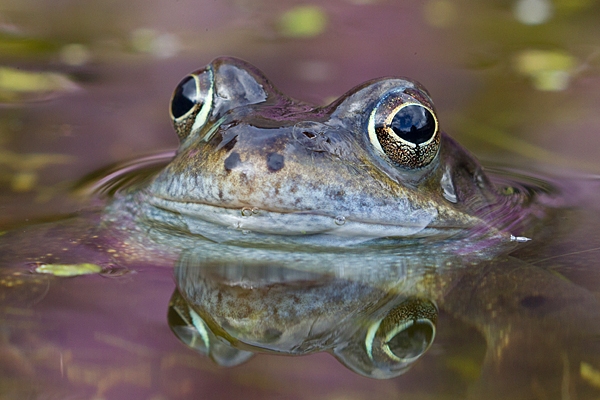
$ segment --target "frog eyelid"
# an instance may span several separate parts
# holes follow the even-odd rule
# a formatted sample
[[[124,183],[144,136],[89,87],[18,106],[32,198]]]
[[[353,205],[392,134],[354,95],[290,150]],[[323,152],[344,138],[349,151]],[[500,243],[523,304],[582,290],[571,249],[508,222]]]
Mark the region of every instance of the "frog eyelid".
[[[214,83],[214,77],[212,69],[209,68],[207,71],[209,75],[209,79],[210,83],[209,87],[200,110],[197,115],[192,126],[192,132],[201,128],[205,124],[207,120],[213,105]],[[197,82],[197,86],[199,89],[200,85],[199,78],[195,76]]]

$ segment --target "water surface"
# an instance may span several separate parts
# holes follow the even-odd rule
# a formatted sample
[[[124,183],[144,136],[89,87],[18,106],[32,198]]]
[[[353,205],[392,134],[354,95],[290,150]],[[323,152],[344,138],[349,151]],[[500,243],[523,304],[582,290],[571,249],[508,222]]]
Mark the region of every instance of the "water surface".
[[[62,10],[42,1],[6,2],[0,9],[0,54],[3,66],[24,71],[57,73],[69,82],[53,89],[22,91],[0,97],[0,224],[10,248],[0,255],[0,398],[230,398],[383,398],[595,398],[600,390],[598,274],[598,149],[598,5],[587,1],[551,2],[549,15],[534,23],[515,14],[516,2],[429,1],[425,2],[331,2],[303,16],[296,2],[129,3],[128,8],[108,2],[64,2]],[[106,201],[121,186],[140,184],[164,164],[177,141],[166,112],[170,94],[181,77],[223,54],[245,58],[263,70],[283,91],[295,97],[322,104],[369,78],[386,75],[405,75],[423,82],[434,98],[443,129],[480,157],[500,182],[553,189],[551,214],[527,234],[532,240],[494,258],[440,266],[439,260],[406,258],[393,264],[372,264],[373,258],[349,258],[344,268],[310,271],[310,275],[263,271],[261,282],[283,282],[299,291],[307,281],[318,282],[323,294],[327,288],[349,289],[389,309],[403,296],[429,297],[438,307],[434,344],[403,375],[382,381],[364,377],[325,352],[299,357],[258,354],[240,366],[225,368],[181,343],[169,326],[169,305],[175,289],[197,264],[212,265],[213,273],[195,279],[213,285],[220,285],[223,265],[191,252],[176,262],[121,262],[104,242],[88,237]],[[66,278],[34,272],[41,260],[92,264],[102,267],[99,273]],[[307,30],[296,32],[289,10],[309,20]],[[227,276],[249,282],[243,261]],[[362,312],[354,326],[365,324],[367,311]],[[73,60],[73,48],[86,57]]]

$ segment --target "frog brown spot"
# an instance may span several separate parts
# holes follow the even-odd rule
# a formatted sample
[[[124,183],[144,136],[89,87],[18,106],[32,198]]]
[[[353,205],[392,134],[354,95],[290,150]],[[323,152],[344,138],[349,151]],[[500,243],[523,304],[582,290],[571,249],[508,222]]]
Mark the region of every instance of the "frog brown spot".
[[[328,196],[332,199],[339,201],[344,199],[345,193],[345,191],[343,190],[330,190],[332,191],[328,191]]]
[[[227,152],[231,151],[235,146],[237,142],[237,135],[234,135],[228,138],[224,138],[222,142],[218,145],[221,146]]]
[[[271,172],[275,172],[281,170],[284,166],[284,159],[283,155],[276,153],[269,153],[266,158],[268,170]]]
[[[226,158],[224,162],[224,166],[225,170],[229,172],[240,164],[241,164],[241,159],[239,153],[235,152],[233,152]]]
[[[268,343],[272,343],[280,339],[283,334],[283,332],[277,329],[273,328],[268,328],[264,331],[262,339],[266,342]]]

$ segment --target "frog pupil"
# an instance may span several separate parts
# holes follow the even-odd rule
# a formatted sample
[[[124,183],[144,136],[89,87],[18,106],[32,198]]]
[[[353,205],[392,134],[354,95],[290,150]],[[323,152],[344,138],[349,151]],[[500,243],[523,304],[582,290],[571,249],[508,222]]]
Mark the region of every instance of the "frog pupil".
[[[392,352],[398,357],[404,359],[417,357],[425,352],[433,338],[433,331],[431,326],[427,323],[423,323],[416,321],[414,321],[413,325],[400,332],[390,340],[387,344]]]
[[[391,123],[392,130],[402,139],[410,143],[419,144],[426,142],[432,138],[435,133],[436,128],[435,119],[429,110],[419,105],[409,105],[401,108],[394,117]]]
[[[182,80],[175,90],[171,104],[171,113],[174,118],[178,118],[184,115],[194,107],[198,102],[198,93],[195,79],[190,75]]]

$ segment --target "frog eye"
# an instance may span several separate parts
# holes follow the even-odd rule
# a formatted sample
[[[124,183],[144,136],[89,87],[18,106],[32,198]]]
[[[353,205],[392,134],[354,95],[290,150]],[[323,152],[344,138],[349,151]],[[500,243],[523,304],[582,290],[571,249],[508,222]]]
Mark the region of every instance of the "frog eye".
[[[360,328],[346,341],[333,348],[333,353],[338,360],[351,369],[365,376],[380,379],[388,379],[404,373],[415,364],[420,357],[430,348],[435,338],[438,309],[433,301],[425,298],[415,297],[407,297],[400,296],[383,305],[370,315],[365,315],[356,326]]]
[[[430,104],[425,105],[414,97],[403,92],[391,92],[379,102],[370,115],[368,126],[369,139],[375,149],[385,156],[395,164],[403,168],[414,169],[425,167],[432,162],[439,150],[440,136],[437,118]],[[418,98],[425,99],[423,95]]]
[[[208,68],[187,76],[178,84],[174,92],[171,100],[170,113],[180,139],[187,137],[190,133],[204,126],[208,118],[213,102],[213,93],[214,89],[213,84],[212,71]]]
[[[198,101],[198,90],[196,80],[193,76],[186,76],[178,85],[173,94],[171,102],[171,114],[174,119],[180,118],[193,110]]]
[[[229,367],[241,364],[253,356],[253,353],[246,351],[237,349],[231,346],[225,341],[219,340],[206,323],[187,303],[178,290],[175,290],[171,298],[167,317],[169,326],[174,334],[187,346],[204,355],[208,356],[220,366]]]
[[[369,357],[374,363],[382,365],[404,365],[408,366],[418,358],[424,354],[433,342],[436,330],[437,308],[430,300],[410,298],[391,310],[386,316],[369,327],[365,339],[365,348]]]

